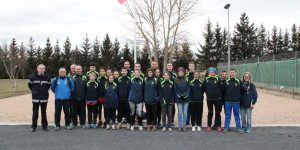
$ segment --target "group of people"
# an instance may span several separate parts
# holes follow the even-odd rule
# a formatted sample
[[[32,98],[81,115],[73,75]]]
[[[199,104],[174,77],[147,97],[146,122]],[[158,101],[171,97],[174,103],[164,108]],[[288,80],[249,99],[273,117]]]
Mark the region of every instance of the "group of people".
[[[51,79],[45,71],[45,67],[42,63],[37,66],[37,70],[29,79],[28,85],[32,93],[33,113],[31,131],[36,132],[39,107],[41,107],[41,123],[43,130],[48,131],[48,125],[46,111],[49,94],[49,88],[55,95],[55,131],[60,130],[61,127],[60,120],[62,108],[65,116],[65,127],[70,130],[78,126],[82,128],[91,128],[120,129],[124,123],[126,128],[134,131],[136,120],[140,131],[144,130],[143,120],[146,119],[147,123],[146,130],[153,131],[160,129],[162,131],[171,131],[174,125],[175,105],[177,105],[178,119],[178,131],[186,131],[186,126],[192,124],[192,131],[202,131],[202,126],[203,104],[205,92],[207,99],[207,106],[208,110],[206,131],[210,132],[214,129],[219,132],[226,132],[230,131],[230,123],[232,111],[234,115],[237,131],[240,133],[251,133],[251,118],[252,110],[257,100],[257,92],[254,84],[251,80],[251,75],[248,71],[244,73],[241,80],[236,78],[236,73],[235,69],[230,69],[228,76],[226,71],[222,71],[219,78],[217,74],[217,69],[212,67],[208,68],[207,73],[195,70],[195,64],[190,62],[187,70],[182,67],[177,68],[177,71],[173,70],[173,63],[167,63],[167,72],[161,73],[157,62],[152,61],[150,68],[146,70],[145,75],[141,71],[141,63],[135,63],[132,71],[129,61],[125,61],[121,71],[108,68],[101,67],[98,72],[94,63],[90,64],[89,71],[84,74],[82,66],[73,64],[70,68],[70,72],[68,75],[66,68],[60,68],[58,77]],[[224,129],[221,128],[221,113],[224,105],[225,118]],[[212,119],[214,116],[214,125],[212,125]],[[104,111],[104,119],[102,116],[102,111]]]

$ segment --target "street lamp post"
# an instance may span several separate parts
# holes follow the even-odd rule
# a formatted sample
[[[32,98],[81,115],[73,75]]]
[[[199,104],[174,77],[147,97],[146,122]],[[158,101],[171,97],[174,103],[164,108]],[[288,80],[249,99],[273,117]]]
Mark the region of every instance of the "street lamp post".
[[[230,70],[230,32],[229,17],[229,12],[230,4],[226,4],[224,7],[224,9],[227,9],[228,11],[228,31],[227,35],[228,33],[227,37],[228,49],[227,54],[228,52],[228,73]]]

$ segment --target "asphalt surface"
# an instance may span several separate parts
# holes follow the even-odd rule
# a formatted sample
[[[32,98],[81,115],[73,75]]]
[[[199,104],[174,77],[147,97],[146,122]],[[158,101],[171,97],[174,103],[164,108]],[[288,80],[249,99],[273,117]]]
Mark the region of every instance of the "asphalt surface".
[[[60,131],[54,131],[52,126],[49,132],[42,131],[40,126],[35,133],[30,132],[30,126],[23,126],[0,126],[0,149],[2,150],[12,149],[17,150],[21,149],[36,150],[50,149],[59,150],[96,149],[106,150],[115,149],[145,150],[149,149],[156,150],[187,150],[200,149],[207,150],[211,149],[216,150],[224,150],[228,149],[237,150],[272,150],[276,149],[291,150],[300,150],[300,127],[260,127],[254,128],[250,134],[239,134],[233,131],[228,133],[218,133],[214,131],[210,133],[204,131],[200,132],[192,132],[190,129],[185,132],[172,131],[174,132],[165,132],[157,131],[153,132],[143,131],[130,131],[123,129],[119,130],[89,129],[81,129],[77,128],[72,130],[61,129]]]

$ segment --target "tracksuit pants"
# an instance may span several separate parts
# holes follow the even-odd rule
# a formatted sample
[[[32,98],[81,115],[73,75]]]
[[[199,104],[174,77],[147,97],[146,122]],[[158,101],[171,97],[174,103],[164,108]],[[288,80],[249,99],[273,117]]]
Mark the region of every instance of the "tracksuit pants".
[[[212,123],[212,119],[215,111],[215,126],[221,126],[221,114],[222,104],[221,100],[207,100],[208,113],[207,120],[208,118],[207,122],[207,126],[210,127],[211,127]]]
[[[122,118],[126,118],[127,123],[128,122],[130,117],[130,111],[129,107],[128,100],[119,100],[118,112],[117,119],[118,123],[121,123],[122,119]]]
[[[225,107],[226,111],[225,122],[224,128],[229,129],[230,127],[230,123],[232,111],[233,111],[236,125],[237,130],[238,129],[242,128],[240,126],[240,102],[225,102]]]
[[[76,127],[78,123],[78,117],[79,115],[80,125],[85,125],[86,117],[86,104],[85,100],[79,100],[81,101],[73,100],[71,101],[72,113],[72,122]]]
[[[203,107],[203,101],[191,101],[189,107],[190,107],[191,121],[192,126],[196,126],[195,125],[202,127],[202,123]]]
[[[138,125],[141,126],[142,126],[143,109],[143,105],[142,101],[141,103],[136,103],[138,104],[129,101],[128,104],[129,102],[130,112],[130,124],[131,126],[135,124],[135,114],[137,114],[138,121]]]
[[[97,104],[95,105],[87,105],[88,111],[88,124],[96,124],[97,123],[98,111],[98,105]]]
[[[156,127],[157,123],[157,104],[145,104],[146,108],[147,118],[147,125],[155,125]]]
[[[172,121],[173,117],[172,115],[174,104],[167,104],[165,105],[161,105],[161,109],[162,119],[163,127],[166,127],[171,128]],[[166,123],[166,119],[168,118],[167,125]]]
[[[106,107],[104,108],[105,122],[106,124],[110,124],[110,121],[112,121],[112,124],[115,124],[116,118],[116,107]]]
[[[65,126],[69,126],[70,124],[71,118],[69,112],[70,114],[70,100],[55,100],[55,125],[58,127],[60,127],[61,113],[62,109],[63,109],[65,117]]]

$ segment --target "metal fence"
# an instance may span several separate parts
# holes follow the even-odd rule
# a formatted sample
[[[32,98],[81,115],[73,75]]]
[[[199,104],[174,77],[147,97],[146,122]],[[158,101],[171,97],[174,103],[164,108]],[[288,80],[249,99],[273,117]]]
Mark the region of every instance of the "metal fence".
[[[286,94],[291,94],[292,98],[299,99],[300,89],[300,58],[299,51],[294,51],[296,52],[292,52],[274,55],[269,55],[256,58],[246,59],[242,60],[238,60],[231,62],[231,67],[235,68],[238,74],[238,78],[241,78],[244,72],[249,72],[252,74],[252,78],[258,87],[262,88],[267,89],[268,92],[273,91],[280,91]],[[218,71],[227,70],[227,62],[218,64]]]

